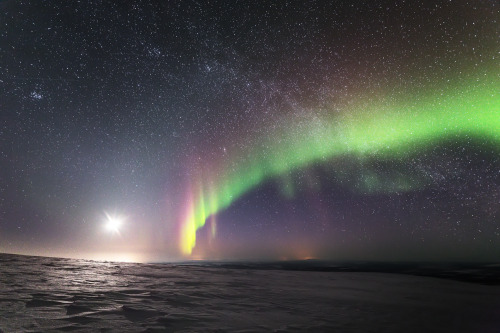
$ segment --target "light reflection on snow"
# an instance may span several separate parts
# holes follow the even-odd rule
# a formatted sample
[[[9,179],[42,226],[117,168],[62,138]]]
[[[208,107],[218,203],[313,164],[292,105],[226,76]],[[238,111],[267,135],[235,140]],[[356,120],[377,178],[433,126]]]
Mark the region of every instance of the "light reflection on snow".
[[[216,268],[205,264],[187,266],[168,264],[139,264],[21,256],[0,254],[0,330],[7,332],[59,332],[68,331],[83,332],[106,331],[110,332],[179,331],[189,332],[210,331],[249,331],[256,332],[291,331],[326,332],[334,331],[355,332],[368,330],[390,332],[416,332],[432,330],[443,332],[468,331],[487,331],[495,321],[493,313],[499,304],[500,292],[498,286],[487,286],[440,279],[394,274],[339,272],[334,273],[297,271]]]

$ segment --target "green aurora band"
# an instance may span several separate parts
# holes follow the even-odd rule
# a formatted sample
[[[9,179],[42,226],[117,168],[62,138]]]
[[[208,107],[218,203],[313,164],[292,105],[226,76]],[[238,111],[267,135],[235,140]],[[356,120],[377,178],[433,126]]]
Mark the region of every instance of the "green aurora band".
[[[180,243],[182,254],[190,255],[196,243],[196,231],[205,225],[207,218],[225,209],[244,194],[265,181],[314,164],[327,162],[337,157],[348,156],[359,158],[395,158],[413,155],[446,139],[465,138],[492,142],[495,147],[500,147],[500,84],[498,70],[489,70],[466,80],[456,80],[457,83],[417,92],[393,93],[382,96],[353,98],[354,103],[345,103],[334,108],[343,111],[332,116],[305,118],[301,120],[283,122],[282,126],[257,140],[253,140],[254,145],[229,154],[229,158],[220,161],[217,166],[200,170],[198,180],[195,184],[181,227]],[[495,149],[495,154],[499,153],[500,149]]]

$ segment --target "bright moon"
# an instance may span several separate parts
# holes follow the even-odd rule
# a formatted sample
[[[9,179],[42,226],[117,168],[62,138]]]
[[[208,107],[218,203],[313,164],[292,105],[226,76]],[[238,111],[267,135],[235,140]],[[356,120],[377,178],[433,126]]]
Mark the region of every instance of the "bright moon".
[[[123,220],[122,218],[115,216],[110,216],[110,215],[106,213],[106,221],[105,228],[110,232],[112,232],[116,233],[120,231],[119,230],[122,224]]]

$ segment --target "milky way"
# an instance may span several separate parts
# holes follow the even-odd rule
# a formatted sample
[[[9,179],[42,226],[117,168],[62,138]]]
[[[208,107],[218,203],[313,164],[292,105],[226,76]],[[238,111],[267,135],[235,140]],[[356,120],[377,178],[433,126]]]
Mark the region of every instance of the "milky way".
[[[486,260],[499,250],[500,169],[499,150],[498,6],[493,1],[374,1],[276,1],[256,4],[252,1],[146,1],[122,4],[107,1],[65,2],[9,1],[0,1],[0,251],[77,257],[140,260],[163,260],[189,258],[240,259],[305,258],[393,260],[455,259]],[[106,232],[107,216],[119,216],[122,223],[116,232]]]

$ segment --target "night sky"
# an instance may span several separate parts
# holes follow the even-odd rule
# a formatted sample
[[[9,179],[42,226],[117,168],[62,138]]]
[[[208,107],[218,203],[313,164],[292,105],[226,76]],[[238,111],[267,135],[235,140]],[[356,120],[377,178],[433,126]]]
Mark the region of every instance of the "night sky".
[[[133,261],[196,259],[295,259],[318,258],[336,260],[498,260],[500,253],[500,126],[499,7],[496,1],[127,1],[6,1],[0,2],[0,252]]]

